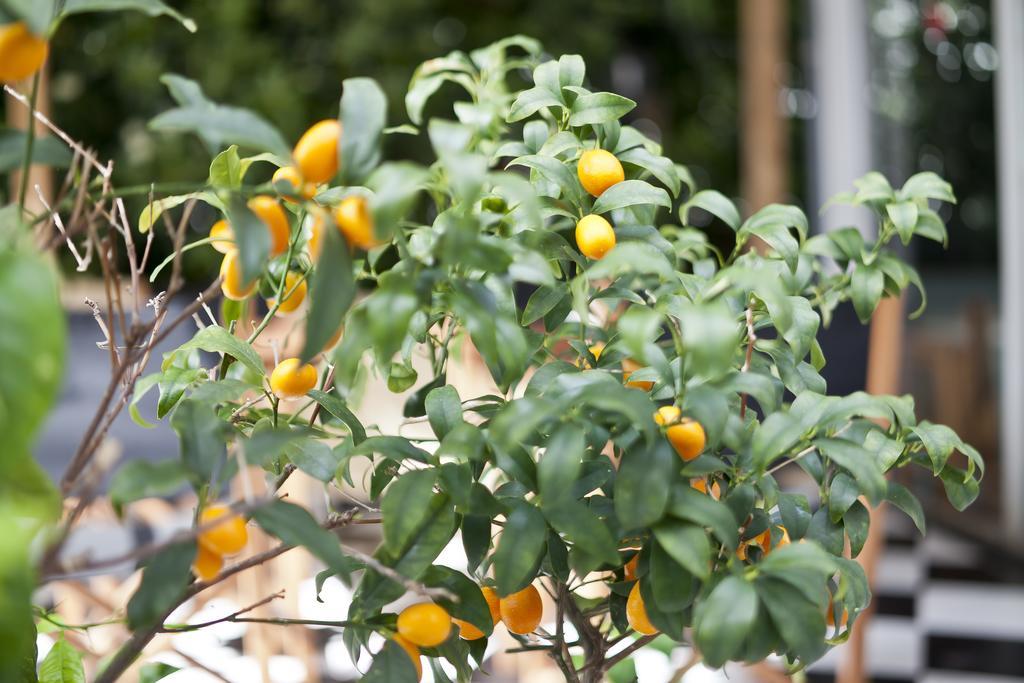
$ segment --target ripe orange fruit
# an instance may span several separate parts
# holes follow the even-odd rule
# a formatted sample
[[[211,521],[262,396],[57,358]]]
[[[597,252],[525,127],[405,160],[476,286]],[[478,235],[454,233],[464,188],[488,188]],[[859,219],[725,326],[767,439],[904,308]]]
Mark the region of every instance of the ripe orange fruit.
[[[412,661],[415,668],[417,681],[422,677],[422,667],[420,651],[418,647],[404,638],[399,634],[395,634],[393,637],[394,642],[404,649]]]
[[[204,526],[218,520],[222,520],[211,528],[200,533],[198,537],[198,543],[209,551],[223,556],[236,554],[242,550],[247,542],[246,522],[243,517],[232,512],[228,506],[220,503],[207,506],[199,515],[199,525]]]
[[[311,216],[309,232],[309,236],[307,240],[307,248],[311,259],[315,262],[319,259],[321,249],[324,237],[324,232],[330,225],[324,214],[319,211],[310,211]]]
[[[193,572],[200,580],[209,581],[216,577],[220,572],[224,562],[222,556],[208,549],[205,545],[199,544],[197,549],[197,553],[192,565]]]
[[[210,227],[209,236],[213,241],[211,243],[214,249],[223,254],[226,254],[235,250],[236,246],[234,240],[234,235],[230,225],[226,220],[219,220]]]
[[[335,209],[334,214],[335,221],[348,242],[352,245],[367,250],[371,249],[380,243],[375,236],[373,219],[365,197],[357,195],[352,195],[343,199]]]
[[[306,200],[311,199],[316,193],[317,189],[315,184],[304,182],[300,174],[296,168],[292,166],[285,166],[277,169],[272,178],[272,183],[276,186],[281,183],[291,188],[289,192],[292,195],[296,195]],[[284,200],[291,203],[298,203],[298,200],[291,196],[283,196]]]
[[[253,197],[248,203],[248,208],[266,224],[271,236],[271,246],[270,253],[272,257],[283,253],[287,250],[290,236],[290,229],[287,215],[278,201],[266,195]]]
[[[631,374],[642,367],[638,362],[630,358],[627,358],[622,361],[623,375],[623,381],[627,387],[636,388],[645,391],[650,391],[653,387],[655,383],[652,381],[629,381]]]
[[[531,584],[525,588],[500,599],[499,604],[501,619],[510,632],[521,635],[533,632],[539,625],[543,616],[543,603],[539,592],[536,587]]]
[[[496,592],[491,587],[482,587],[481,591],[488,605],[493,624],[497,624],[500,620],[500,616],[499,599]],[[453,618],[452,620],[460,629],[460,638],[467,640],[476,640],[485,636],[481,630],[472,624],[466,621]]]
[[[637,580],[637,573],[639,557],[639,550],[624,566],[624,577],[626,581],[633,581]]]
[[[643,635],[652,635],[658,633],[658,629],[650,622],[640,590],[640,585],[638,581],[633,586],[627,599],[626,609],[627,621],[632,629]]]
[[[229,299],[237,301],[242,301],[249,297],[255,290],[258,283],[254,280],[247,288],[242,280],[241,266],[237,251],[233,250],[224,255],[220,269],[220,274],[222,278],[221,288],[224,296]]]
[[[341,125],[338,120],[328,119],[314,124],[303,134],[293,149],[293,155],[299,174],[307,181],[316,184],[326,183],[336,175],[339,167],[339,143],[341,132]]]
[[[586,191],[596,198],[613,185],[624,180],[624,173],[622,165],[612,153],[602,149],[586,150],[581,156],[577,166],[577,173],[580,181]]]
[[[303,396],[316,386],[318,375],[316,369],[310,364],[300,365],[299,358],[290,358],[282,361],[276,366],[271,375],[270,382],[271,388],[275,395],[281,398],[293,398]]]
[[[700,477],[691,479],[691,487],[705,494],[708,494],[707,480],[703,477]],[[721,489],[719,484],[716,480],[712,485],[710,494],[713,499],[719,500],[721,495]]]
[[[654,415],[655,422],[661,426],[667,426],[665,432],[669,441],[680,457],[685,461],[693,460],[704,450],[706,443],[706,436],[703,428],[698,422],[685,418],[681,418],[681,410],[675,406],[662,406]]]
[[[44,39],[32,34],[24,22],[19,21],[0,26],[0,81],[9,82],[19,81],[33,76],[42,66],[48,55],[48,44]]]
[[[397,621],[397,630],[402,637],[414,645],[421,647],[434,647],[444,642],[449,636],[452,624],[451,617],[445,609],[433,603],[419,603],[406,608],[399,614]]]
[[[589,214],[580,219],[575,228],[575,239],[580,252],[589,258],[600,259],[615,246],[616,242],[615,234],[610,223],[601,216],[594,214]]]
[[[282,294],[283,298],[276,312],[280,314],[287,314],[293,312],[301,305],[305,298],[308,290],[307,281],[302,274],[293,271],[289,271],[285,276],[285,283]],[[266,299],[269,306],[273,307],[276,299]]]
[[[679,407],[672,405],[674,406],[661,406],[653,416],[654,421],[660,426],[670,425],[675,423],[680,419],[681,411]]]

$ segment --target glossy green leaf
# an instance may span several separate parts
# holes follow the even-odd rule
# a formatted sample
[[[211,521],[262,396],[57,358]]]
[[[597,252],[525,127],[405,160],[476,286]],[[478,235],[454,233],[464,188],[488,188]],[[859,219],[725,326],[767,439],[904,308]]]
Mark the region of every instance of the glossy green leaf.
[[[720,667],[728,660],[738,658],[739,648],[755,622],[758,610],[758,597],[752,585],[740,577],[727,575],[698,607],[694,628],[695,643],[709,666]]]
[[[217,104],[207,99],[198,83],[174,74],[165,74],[160,81],[166,85],[179,106],[158,115],[149,122],[150,129],[166,132],[195,132],[203,141],[211,153],[216,153],[227,145],[236,144],[244,148],[272,153],[287,159],[290,155],[290,149],[279,132],[262,117],[247,109]],[[77,0],[81,3],[94,2],[110,2],[114,0]],[[69,0],[69,5],[74,4],[75,0]],[[142,0],[136,0],[135,4],[141,4]]]
[[[522,503],[514,508],[507,517],[493,557],[497,593],[502,596],[508,595],[524,588],[533,581],[542,556],[546,547],[547,524],[543,515],[536,507],[527,503]]]
[[[265,371],[263,361],[250,344],[236,336],[224,328],[216,325],[209,325],[196,333],[192,339],[178,347],[174,354],[184,354],[194,349],[198,349],[209,352],[224,354],[242,363],[251,371],[262,377]]]
[[[302,362],[307,362],[318,354],[339,329],[345,316],[355,297],[356,289],[349,249],[338,230],[328,229],[324,233],[318,265],[311,279],[310,294],[311,303],[307,320],[305,341],[301,355]]]
[[[47,655],[39,665],[39,683],[85,683],[86,679],[81,656],[62,635],[53,645]]]
[[[428,469],[410,471],[396,478],[387,489],[381,503],[381,510],[383,521],[383,533],[385,545],[396,552],[407,546],[415,535],[422,523],[424,514],[432,500],[437,476],[435,471]]]
[[[569,120],[569,124],[574,127],[601,124],[617,120],[635,108],[636,103],[629,99],[613,93],[605,92],[598,92],[578,96],[573,103]]]
[[[592,210],[595,215],[627,207],[642,205],[662,206],[671,209],[672,203],[670,196],[664,189],[652,185],[643,180],[625,180],[612,186],[606,190],[595,200]]]
[[[128,602],[126,610],[128,627],[132,629],[143,629],[154,625],[177,604],[190,579],[190,568],[196,552],[196,545],[192,542],[184,542],[171,545],[152,557],[147,564],[139,586]]]
[[[371,78],[349,78],[342,81],[342,93],[339,118],[344,132],[339,143],[340,174],[342,183],[346,185],[359,185],[381,161],[381,135],[387,122],[387,100],[379,85]]]
[[[322,528],[305,509],[297,505],[280,500],[276,500],[271,503],[256,509],[253,513],[253,518],[265,532],[290,545],[302,546],[337,573],[347,578],[349,572],[356,568],[356,562],[344,555],[338,538],[332,533]]]

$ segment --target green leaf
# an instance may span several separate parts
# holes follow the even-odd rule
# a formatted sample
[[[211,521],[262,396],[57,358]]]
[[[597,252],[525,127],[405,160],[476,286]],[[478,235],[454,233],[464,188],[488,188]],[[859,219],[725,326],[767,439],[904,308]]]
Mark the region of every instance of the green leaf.
[[[844,439],[832,438],[819,438],[813,442],[820,452],[841,467],[851,473],[863,489],[864,493],[873,504],[877,504],[884,498],[887,487],[884,475],[876,460],[875,455],[856,443]]]
[[[429,422],[436,436],[440,440],[463,422],[462,405],[458,392],[453,386],[447,385],[433,390],[426,396],[425,405]]]
[[[913,236],[918,220],[918,207],[916,203],[912,201],[902,201],[886,205],[886,211],[889,218],[892,222],[904,245],[909,244]]]
[[[668,513],[674,517],[692,522],[701,526],[709,527],[723,545],[732,551],[737,546],[737,527],[735,519],[730,510],[725,504],[691,487],[688,482],[678,482],[673,487]]]
[[[345,423],[351,433],[354,444],[358,445],[366,439],[366,432],[360,421],[348,407],[344,400],[333,394],[314,389],[307,394],[320,404],[322,408],[335,417]]]
[[[508,515],[495,552],[493,556],[493,564],[497,591],[500,596],[505,596],[523,589],[532,582],[546,547],[547,525],[543,514],[533,505],[523,502],[515,507]]]
[[[20,168],[23,162],[27,143],[27,136],[24,131],[9,129],[0,129],[0,173],[6,173]],[[72,156],[68,147],[57,138],[47,136],[35,138],[32,153],[32,163],[58,168],[66,168],[70,165]]]
[[[564,498],[571,492],[572,484],[576,481],[582,466],[582,460],[586,446],[585,435],[582,429],[574,424],[562,424],[552,435],[547,444],[544,454],[540,457],[537,468],[539,489],[545,504]]]
[[[157,410],[157,417],[162,418],[172,410],[181,398],[188,387],[194,382],[208,377],[206,370],[201,368],[182,368],[172,365],[163,372],[158,383],[159,395]]]
[[[226,207],[226,216],[233,232],[239,259],[242,282],[248,285],[261,275],[267,263],[271,247],[271,235],[267,225],[257,216],[250,209],[240,196],[232,195]]]
[[[191,565],[196,553],[196,546],[192,541],[170,545],[150,559],[143,574],[140,585],[129,601],[126,610],[128,627],[137,630],[150,627],[158,623],[178,602],[189,581]]]
[[[671,279],[675,277],[675,271],[672,265],[661,251],[648,243],[631,241],[619,243],[601,259],[593,263],[586,271],[586,279],[593,280],[611,278],[616,278],[624,274],[629,273],[658,275],[665,279]]]
[[[700,579],[705,580],[710,576],[710,559],[711,549],[706,532],[701,527],[673,520],[665,520],[656,524],[653,528],[653,532],[659,543],[672,558],[682,566]]]
[[[951,203],[957,202],[950,184],[933,172],[921,172],[910,177],[904,184],[899,193],[901,197],[907,199],[922,198],[935,199]]]
[[[116,510],[120,510],[127,503],[149,497],[160,497],[172,495],[186,482],[186,475],[181,462],[174,460],[166,460],[155,462],[143,460],[131,460],[122,465],[112,478],[108,492],[112,504]]]
[[[369,669],[361,679],[362,683],[417,683],[418,679],[415,666],[407,652],[393,640],[387,640],[380,652],[375,655]]]
[[[518,166],[524,166],[535,171],[543,178],[560,188],[562,197],[576,206],[583,205],[583,190],[575,173],[564,163],[556,158],[539,155],[528,155],[518,157],[509,162],[505,167]]]
[[[228,149],[218,154],[211,163],[209,174],[209,183],[216,188],[237,189],[241,186],[243,177],[242,168],[237,145],[231,145]]]
[[[381,510],[383,522],[383,534],[385,546],[397,553],[409,544],[422,524],[424,514],[432,500],[437,477],[436,472],[430,469],[410,471],[396,478],[388,487],[381,502]]]
[[[139,670],[139,683],[154,683],[180,670],[179,668],[162,662],[153,662],[143,665]]]
[[[636,529],[650,526],[662,518],[668,504],[675,466],[679,459],[665,439],[659,439],[653,446],[645,448],[635,448],[624,456],[615,480],[614,497],[615,512],[625,529]]]
[[[932,464],[933,473],[938,474],[944,468],[950,456],[962,443],[960,439],[952,429],[944,425],[939,425],[926,421],[922,421],[917,425],[911,428],[911,432],[919,438],[925,449]]]
[[[349,78],[342,81],[342,93],[339,118],[344,132],[339,143],[341,182],[345,185],[360,185],[381,160],[381,143],[382,133],[387,121],[387,99],[380,87],[372,78]]]
[[[301,470],[312,477],[326,483],[333,479],[340,463],[341,454],[333,449],[325,442],[312,439],[304,439],[300,438],[286,448],[289,460]]]
[[[605,523],[589,508],[584,504],[568,497],[560,500],[546,501],[543,506],[544,515],[555,529],[572,542],[576,551],[574,558],[579,557],[581,549],[583,555],[592,560],[583,567],[577,567],[580,572],[595,568],[602,563],[613,566],[619,563],[619,558],[616,543]]]
[[[0,243],[0,354],[4,368],[0,375],[0,430],[5,443],[0,451],[0,466],[5,470],[20,460],[29,458],[34,437],[57,395],[63,374],[66,337],[65,317],[58,295],[56,272],[51,264],[30,251],[12,248]],[[0,213],[0,235],[6,234],[6,229],[20,230],[20,225],[13,219],[9,225],[6,219],[15,213],[4,211]]]
[[[868,323],[883,293],[884,285],[884,276],[882,271],[874,265],[857,264],[854,270],[851,281],[851,295],[855,310],[862,323]]]
[[[223,210],[223,204],[217,196],[210,192],[202,191],[156,199],[141,211],[138,221],[138,229],[140,233],[147,233],[155,223],[157,219],[163,212],[184,204],[191,200],[201,200],[210,205]],[[153,281],[153,273],[150,280]]]
[[[196,489],[209,484],[213,476],[221,469],[226,457],[226,442],[230,428],[209,406],[193,399],[186,399],[181,402],[173,414],[170,423],[180,440],[180,453],[182,463],[190,475],[190,480]]]
[[[249,110],[217,104],[207,99],[198,83],[174,74],[166,74],[160,78],[180,106],[157,116],[149,122],[150,129],[167,132],[192,132],[200,136],[210,153],[216,153],[227,145],[236,144],[244,148],[269,152],[286,158],[290,157],[290,149],[281,134],[263,118]]]
[[[165,362],[165,371],[170,368],[169,361],[179,354],[184,354],[194,349],[198,349],[209,352],[224,354],[242,363],[255,374],[262,377],[265,373],[263,362],[251,345],[234,335],[224,328],[217,325],[209,325],[196,333],[193,338],[176,349],[173,353]]]
[[[347,580],[350,571],[356,568],[356,562],[343,554],[338,538],[332,533],[322,528],[303,507],[280,500],[276,500],[268,505],[256,509],[253,513],[253,518],[263,530],[287,544],[304,547],[333,570]]]
[[[948,499],[955,509],[962,511],[974,501],[979,494],[980,488],[978,480],[963,470],[948,465],[939,473]]]
[[[810,509],[806,497],[798,494],[780,493],[778,504],[781,519],[792,541],[800,540],[806,533],[811,520]]]
[[[382,362],[389,360],[402,346],[407,334],[410,322],[419,305],[419,301],[412,283],[407,278],[391,271],[380,278],[377,289],[365,302],[369,323],[369,328],[377,358]]]
[[[324,231],[320,258],[311,280],[310,295],[311,303],[306,325],[306,337],[301,356],[302,362],[307,362],[318,354],[339,329],[345,316],[355,297],[356,289],[350,252],[339,230],[329,229]]]
[[[577,127],[587,125],[596,125],[615,121],[634,109],[636,105],[634,101],[616,94],[607,92],[598,92],[579,95],[573,103],[569,122],[570,126]]]
[[[741,221],[739,212],[733,202],[716,190],[702,190],[693,195],[680,209],[680,214],[685,224],[689,224],[689,212],[691,208],[696,207],[704,210],[719,218],[735,231],[739,229]]]
[[[833,479],[830,485],[828,502],[830,515],[833,522],[838,522],[857,499],[860,493],[859,488],[854,480],[840,471]]]
[[[132,10],[141,12],[151,17],[167,16],[177,21],[190,32],[194,33],[197,29],[195,22],[160,0],[65,0],[62,15],[68,15],[92,12],[127,11]]]
[[[677,197],[681,189],[681,179],[675,164],[669,158],[653,154],[645,147],[639,146],[620,153],[616,156],[624,164],[632,164],[650,173],[668,188],[673,197]]]
[[[83,665],[81,660],[81,656],[66,640],[62,635],[53,645],[48,654],[39,665],[39,683],[85,683],[86,679]]]
[[[726,576],[698,607],[695,617],[694,630],[695,643],[709,666],[717,668],[738,657],[742,643],[755,622],[758,610],[757,592],[746,580],[736,576]]]
[[[652,205],[665,207],[671,209],[673,203],[668,193],[663,189],[641,180],[624,180],[612,186],[606,190],[595,200],[592,210],[595,215],[627,207],[641,205]]]
[[[914,495],[905,487],[898,483],[893,481],[889,481],[886,499],[909,516],[912,520],[922,536],[926,533],[926,526],[924,512],[920,503]]]
[[[563,106],[563,102],[554,94],[545,88],[536,87],[520,92],[512,104],[506,120],[511,123],[523,120],[533,115],[538,111],[547,107]]]
[[[791,651],[805,663],[817,660],[825,651],[825,605],[809,601],[800,589],[787,582],[779,579],[762,577],[757,580],[757,592],[761,602],[770,615],[773,623]],[[822,602],[826,591],[821,590]]]
[[[842,517],[843,527],[849,539],[850,551],[850,556],[856,558],[863,548],[868,536],[870,520],[869,511],[859,500],[855,500]]]

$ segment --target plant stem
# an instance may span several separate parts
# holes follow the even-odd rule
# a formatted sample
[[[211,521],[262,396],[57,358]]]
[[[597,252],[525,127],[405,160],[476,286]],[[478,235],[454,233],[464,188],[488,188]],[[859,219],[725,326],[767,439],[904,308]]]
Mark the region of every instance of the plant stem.
[[[18,205],[20,212],[24,211],[25,202],[29,181],[35,138],[35,115],[41,74],[41,70],[34,75],[29,100],[29,107],[28,126],[26,132],[26,144],[24,157],[22,162]]]

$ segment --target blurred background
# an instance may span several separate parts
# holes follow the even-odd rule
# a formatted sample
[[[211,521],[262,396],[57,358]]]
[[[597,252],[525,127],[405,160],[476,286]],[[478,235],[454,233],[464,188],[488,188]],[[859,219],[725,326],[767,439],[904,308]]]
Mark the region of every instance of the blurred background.
[[[132,14],[75,16],[63,26],[54,41],[48,76],[48,94],[56,124],[115,161],[115,186],[196,182],[206,177],[209,158],[197,139],[149,132],[146,121],[173,105],[158,77],[171,71],[198,80],[211,99],[257,110],[293,141],[314,120],[336,116],[342,78],[374,76],[389,94],[391,125],[407,122],[402,99],[415,64],[453,49],[469,50],[518,31],[540,39],[550,54],[579,53],[586,59],[590,82],[638,101],[628,121],[662,143],[668,156],[688,166],[698,183],[734,197],[746,214],[774,200],[806,206],[817,231],[854,224],[869,233],[871,221],[857,211],[814,210],[869,169],[884,171],[896,186],[919,169],[935,171],[953,183],[959,204],[942,208],[949,227],[950,249],[927,243],[909,253],[928,289],[929,308],[919,319],[903,323],[903,312],[917,308],[916,296],[879,313],[871,332],[859,325],[851,310],[843,311],[823,334],[830,394],[859,390],[915,394],[920,416],[951,426],[985,455],[988,469],[979,501],[964,514],[953,514],[930,477],[906,482],[922,497],[932,529],[922,542],[895,512],[888,516],[886,547],[875,564],[877,614],[854,640],[811,669],[809,680],[945,681],[1024,682],[1024,471],[1024,423],[1017,414],[1024,396],[1024,363],[1016,352],[1024,331],[1024,239],[1019,235],[1024,213],[1024,3],[1019,0],[479,0],[278,0],[173,0],[170,4],[195,20],[200,30],[192,35],[173,22]],[[56,474],[93,408],[105,353],[95,363],[72,366],[61,402],[39,447],[39,456]],[[126,420],[112,431],[130,457],[165,457],[177,450],[170,431],[140,429]],[[78,276],[68,298],[74,355],[95,353],[93,321],[79,303],[91,280]],[[331,664],[339,647],[298,677],[282,663],[274,680],[347,680],[355,670]],[[667,680],[677,653],[653,652],[635,664],[641,681]],[[197,285],[208,281],[218,263],[210,250],[195,250],[185,258],[186,271]],[[391,135],[392,155],[425,156],[425,140]],[[431,101],[426,114],[449,112],[454,89]],[[732,680],[768,680],[765,672],[735,671]],[[498,667],[492,680],[528,680]],[[720,680],[698,668],[685,681]],[[12,126],[23,115],[4,102]]]

